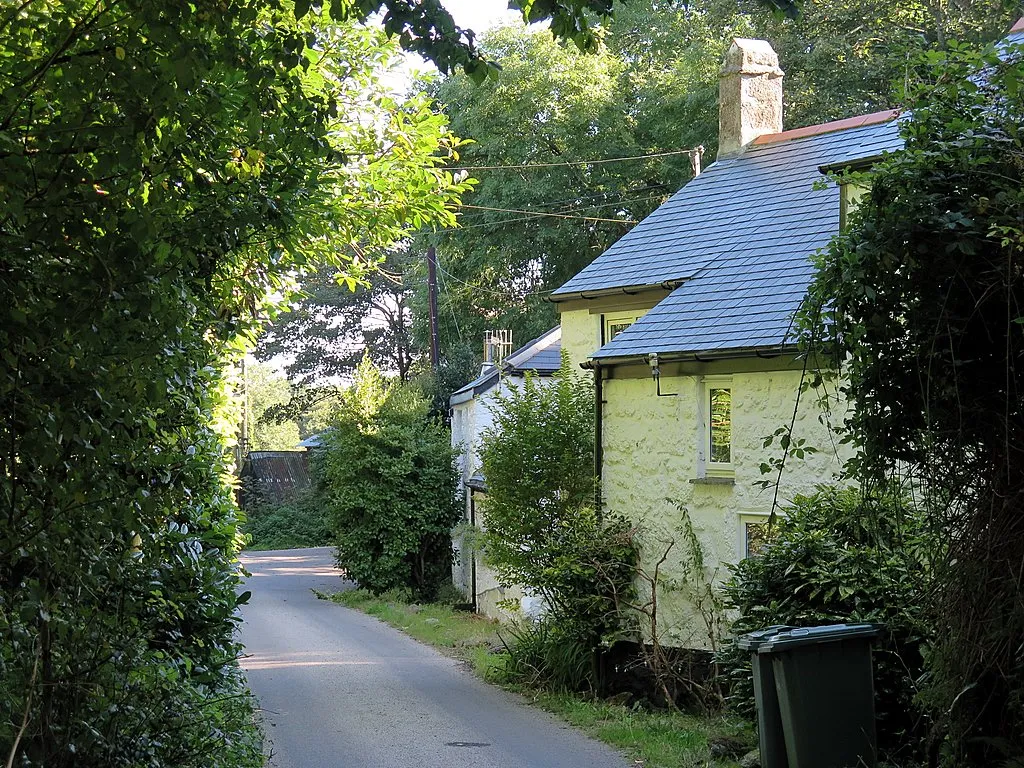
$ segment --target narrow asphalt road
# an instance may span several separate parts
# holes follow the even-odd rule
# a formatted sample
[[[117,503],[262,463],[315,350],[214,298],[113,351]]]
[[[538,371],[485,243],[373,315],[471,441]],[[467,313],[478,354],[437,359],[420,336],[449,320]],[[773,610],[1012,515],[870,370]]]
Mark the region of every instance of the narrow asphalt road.
[[[333,592],[352,587],[337,575],[330,548],[249,553],[241,559],[252,575],[246,582],[253,596],[242,612],[241,638],[248,652],[243,664],[254,693],[258,696],[273,755],[268,765],[279,768],[621,768],[629,763],[623,756],[508,693],[479,681],[459,663],[415,641],[373,618],[316,597],[312,590]]]

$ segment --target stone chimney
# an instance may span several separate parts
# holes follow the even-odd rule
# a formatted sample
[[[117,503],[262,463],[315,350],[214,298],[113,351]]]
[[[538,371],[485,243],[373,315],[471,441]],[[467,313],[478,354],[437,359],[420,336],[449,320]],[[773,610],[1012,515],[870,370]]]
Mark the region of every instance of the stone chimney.
[[[726,52],[720,72],[719,106],[720,110],[719,156],[735,155],[759,135],[782,132],[783,75],[776,52],[767,41],[736,38]]]

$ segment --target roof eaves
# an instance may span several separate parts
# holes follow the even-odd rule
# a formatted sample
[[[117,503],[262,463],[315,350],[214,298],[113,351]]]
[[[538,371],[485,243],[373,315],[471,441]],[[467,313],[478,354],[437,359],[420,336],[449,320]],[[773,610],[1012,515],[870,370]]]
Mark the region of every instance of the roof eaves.
[[[654,291],[667,290],[671,291],[676,289],[693,276],[687,276],[648,284],[641,284],[577,291],[571,291],[563,293],[555,292],[546,297],[548,301],[555,303],[572,300],[594,300],[611,296],[626,295],[630,296]]]
[[[819,166],[819,172],[825,175],[835,173],[839,174],[865,170],[873,166],[885,158],[886,154],[876,154],[871,156],[838,162]]]
[[[697,351],[657,352],[659,363],[674,362],[708,362],[716,360],[747,358],[754,357],[768,359],[797,352],[799,348],[797,344],[782,344],[727,349],[710,349]],[[605,367],[630,364],[647,363],[651,353],[641,353],[603,357],[599,350],[590,358],[592,365],[587,367],[600,366]]]
[[[486,373],[455,392],[450,396],[449,405],[453,407],[469,400],[488,389],[498,381],[500,372],[496,367]]]

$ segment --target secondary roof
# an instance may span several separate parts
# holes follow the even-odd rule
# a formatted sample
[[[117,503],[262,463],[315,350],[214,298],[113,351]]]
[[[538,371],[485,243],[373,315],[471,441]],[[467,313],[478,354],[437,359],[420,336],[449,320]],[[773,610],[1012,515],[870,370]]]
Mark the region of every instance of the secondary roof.
[[[561,366],[561,327],[557,326],[529,342],[510,354],[498,365],[489,367],[476,379],[453,393],[450,399],[450,405],[454,406],[488,390],[504,375],[524,374],[530,372],[543,376],[553,375]]]

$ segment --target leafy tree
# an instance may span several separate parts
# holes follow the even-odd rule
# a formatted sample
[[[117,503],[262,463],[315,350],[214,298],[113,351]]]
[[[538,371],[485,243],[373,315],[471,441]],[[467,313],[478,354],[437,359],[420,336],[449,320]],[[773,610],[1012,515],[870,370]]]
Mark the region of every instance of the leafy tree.
[[[416,354],[411,337],[411,313],[408,304],[410,291],[404,279],[404,265],[408,258],[404,251],[393,251],[362,282],[349,284],[337,269],[328,267],[309,275],[301,281],[302,294],[291,309],[278,317],[261,338],[256,354],[264,360],[287,355],[286,370],[291,381],[301,386],[314,386],[351,375],[366,353],[382,369],[396,374],[401,381],[408,381]]]
[[[275,419],[265,418],[269,409],[286,403],[290,400],[291,390],[288,380],[283,376],[277,373],[269,366],[257,364],[247,364],[245,371],[246,405],[249,411],[248,415],[250,432],[249,437],[249,447],[253,450],[294,450],[300,439],[299,424],[295,421],[287,421],[279,422]]]
[[[414,220],[451,224],[448,210],[460,187],[435,166],[457,143],[423,100],[400,107],[362,97],[386,49],[379,31],[330,24],[311,13],[298,22],[291,4],[234,0],[88,2],[36,0],[0,10],[0,404],[0,743],[6,763],[29,766],[237,766],[263,763],[235,659],[237,514],[224,479],[231,470],[224,445],[237,424],[222,371],[250,338],[264,298],[285,287],[292,273],[322,258],[342,265],[341,246],[350,242],[383,249]],[[358,107],[365,123],[344,117]]]
[[[480,456],[488,491],[481,506],[486,530],[483,537],[484,555],[504,585],[521,585],[543,598],[549,612],[539,636],[542,649],[528,666],[548,666],[543,674],[568,687],[599,686],[596,661],[599,648],[616,640],[624,627],[624,618],[617,612],[617,602],[631,594],[636,557],[632,529],[624,519],[602,514],[595,507],[593,391],[571,367],[567,357],[556,379],[548,385],[529,375],[523,384],[495,401],[493,426],[484,433]],[[556,663],[565,651],[569,658],[585,662],[582,668]],[[513,657],[514,666],[526,650],[537,653],[528,641]]]
[[[938,572],[936,627],[940,627],[930,665],[929,703],[941,728],[948,733],[950,757],[956,765],[994,764],[1002,758],[1024,755],[1024,613],[1018,576],[1024,556],[1024,460],[1021,453],[1024,334],[1024,283],[1018,266],[1024,249],[1024,193],[1020,184],[1024,143],[1022,131],[1024,67],[1019,49],[1000,58],[990,46],[981,54],[962,47],[926,58],[920,85],[913,87],[902,131],[907,147],[878,165],[868,178],[853,179],[870,187],[847,234],[836,240],[823,258],[803,316],[809,343],[833,352],[847,374],[845,394],[856,406],[847,424],[858,453],[850,470],[867,483],[879,484],[896,472],[914,482],[928,501],[930,518],[949,540],[949,553]]]
[[[419,599],[433,599],[442,585],[450,581],[452,556],[451,529],[463,513],[456,494],[457,482],[454,453],[447,430],[429,415],[429,402],[412,387],[389,384],[367,357],[357,370],[354,383],[345,395],[315,465],[318,492],[334,532],[339,566],[361,586],[378,594],[393,589],[410,590]]]

